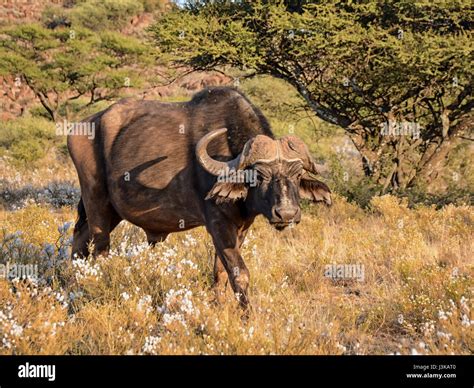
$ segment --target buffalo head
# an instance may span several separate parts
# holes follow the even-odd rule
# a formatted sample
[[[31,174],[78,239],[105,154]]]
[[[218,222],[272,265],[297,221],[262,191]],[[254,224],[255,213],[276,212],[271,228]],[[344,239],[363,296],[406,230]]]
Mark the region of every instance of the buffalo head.
[[[209,192],[206,199],[212,198],[218,203],[245,199],[246,206],[252,213],[263,214],[276,229],[281,230],[293,223],[300,223],[301,213],[299,202],[302,197],[317,202],[323,202],[330,206],[331,202],[330,189],[323,183],[313,178],[310,174],[320,174],[324,168],[315,162],[306,145],[298,138],[294,136],[288,136],[275,140],[263,135],[259,135],[247,141],[241,153],[234,159],[226,162],[217,160],[210,157],[207,151],[207,146],[213,139],[226,133],[227,129],[223,128],[211,132],[204,136],[198,143],[196,147],[196,155],[199,162],[204,169],[218,178],[217,182]]]

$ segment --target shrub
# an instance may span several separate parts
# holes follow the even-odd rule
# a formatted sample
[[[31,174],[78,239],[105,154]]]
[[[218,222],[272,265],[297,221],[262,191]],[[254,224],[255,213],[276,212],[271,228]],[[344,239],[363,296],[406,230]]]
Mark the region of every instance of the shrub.
[[[79,4],[71,10],[70,15],[73,25],[79,25],[90,29],[97,30],[97,29],[104,30],[108,29],[115,30],[122,28],[126,25],[130,18],[143,12],[143,7],[142,3],[131,0],[93,0]]]
[[[0,154],[7,154],[12,157],[16,164],[23,164],[34,162],[45,156],[48,151],[58,138],[55,135],[54,124],[46,119],[38,117],[21,117],[14,121],[3,122],[0,127]]]

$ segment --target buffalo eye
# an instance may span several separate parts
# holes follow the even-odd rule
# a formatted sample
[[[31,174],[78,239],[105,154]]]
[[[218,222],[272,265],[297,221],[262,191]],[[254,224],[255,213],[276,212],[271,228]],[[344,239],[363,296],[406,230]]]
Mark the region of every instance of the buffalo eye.
[[[292,166],[291,167],[289,170],[289,174],[288,174],[291,179],[300,180],[303,174],[303,169],[301,165],[300,164],[296,164]]]
[[[257,172],[257,184],[259,184],[259,185],[263,183],[265,180],[264,176],[261,173]]]
[[[271,175],[264,171],[259,169],[257,169],[256,172],[257,178],[257,182],[259,185],[265,182],[269,182],[271,179]]]

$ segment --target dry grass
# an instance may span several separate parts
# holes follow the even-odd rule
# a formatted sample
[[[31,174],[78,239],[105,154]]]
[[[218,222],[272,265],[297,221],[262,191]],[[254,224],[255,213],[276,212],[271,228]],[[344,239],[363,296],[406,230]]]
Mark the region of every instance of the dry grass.
[[[66,258],[71,229],[57,227],[75,219],[74,211],[68,208],[57,210],[34,204],[20,210],[0,212],[2,228],[0,261],[39,264],[40,281],[0,279],[0,354],[394,354],[472,354],[474,347],[473,282],[473,239],[474,213],[473,208],[448,206],[440,210],[424,207],[409,209],[394,196],[373,198],[370,211],[364,211],[338,197],[333,208],[313,207],[306,209],[301,225],[281,233],[275,231],[261,218],[254,225],[242,252],[252,275],[250,292],[253,309],[247,323],[239,319],[241,313],[230,291],[225,305],[215,305],[211,284],[212,243],[203,228],[170,236],[167,242],[151,249],[146,245],[144,232],[123,222],[113,234],[113,250],[108,257],[71,261]],[[352,279],[334,281],[324,276],[325,264],[363,264],[365,278],[362,282]]]

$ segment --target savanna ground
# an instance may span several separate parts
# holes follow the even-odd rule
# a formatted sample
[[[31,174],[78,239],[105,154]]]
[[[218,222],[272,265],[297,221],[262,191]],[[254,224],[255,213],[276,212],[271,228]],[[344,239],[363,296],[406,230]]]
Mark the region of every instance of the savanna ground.
[[[335,193],[333,207],[305,206],[301,225],[281,232],[275,231],[261,218],[253,225],[242,252],[251,273],[250,293],[252,310],[247,321],[240,320],[241,312],[230,291],[223,305],[215,304],[212,282],[213,245],[204,228],[171,235],[166,242],[153,248],[147,246],[144,232],[125,221],[113,232],[111,253],[106,257],[70,260],[69,251],[78,193],[73,168],[61,151],[53,157],[50,152],[32,165],[18,166],[9,155],[2,158],[2,200],[0,240],[0,262],[38,264],[39,279],[0,279],[0,354],[472,354],[474,345],[473,282],[473,244],[474,210],[468,205],[448,205],[438,209],[433,206],[408,206],[407,201],[389,195],[373,197],[364,209]],[[364,279],[333,280],[324,276],[326,264],[352,264],[364,265]]]

